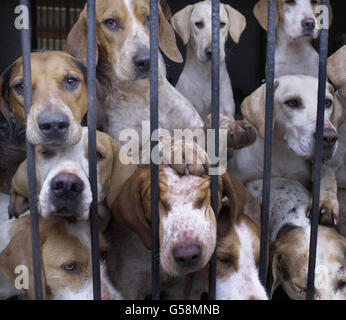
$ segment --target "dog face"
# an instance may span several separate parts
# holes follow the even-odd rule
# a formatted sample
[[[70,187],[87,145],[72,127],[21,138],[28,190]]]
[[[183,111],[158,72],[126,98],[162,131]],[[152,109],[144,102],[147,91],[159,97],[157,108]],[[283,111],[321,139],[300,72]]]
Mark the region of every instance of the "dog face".
[[[28,115],[26,133],[27,138],[32,144],[59,145],[74,144],[78,142],[81,136],[81,128],[80,123],[87,110],[86,69],[84,65],[65,53],[53,51],[31,53],[31,60],[33,97],[32,105]],[[7,104],[10,109],[21,126],[25,127],[24,91],[22,59],[21,57],[5,72],[3,76],[1,96],[1,105]]]
[[[198,61],[203,63],[211,60],[212,50],[212,28],[211,5],[211,1],[207,0],[198,3],[194,5],[189,5],[174,15],[171,21],[172,25],[175,30],[183,40],[185,45],[189,42]],[[220,4],[220,48],[224,48],[229,33],[234,41],[238,43],[240,37],[246,26],[246,20],[244,16],[230,6],[224,4]],[[225,56],[225,50],[220,50],[220,60],[224,62]]]
[[[223,218],[227,215],[228,207],[224,205],[222,209],[227,211],[219,215],[222,218],[218,220],[217,255],[217,269],[216,300],[268,300],[265,290],[261,284],[259,278],[258,271],[260,251],[260,232],[258,227],[245,215],[241,215],[233,225],[224,222]]]
[[[87,222],[80,222],[77,224],[70,224],[62,219],[53,217],[46,219],[39,218],[40,241],[42,268],[42,278],[44,298],[50,300],[76,300],[93,299],[92,271],[91,258],[90,227]],[[9,231],[10,238],[6,247],[0,254],[0,270],[11,283],[14,283],[17,276],[14,269],[19,265],[24,265],[28,268],[29,274],[29,287],[26,292],[29,299],[34,299],[34,281],[32,265],[32,255],[30,229],[30,220],[28,214],[16,220],[11,221],[11,228]],[[101,233],[99,233],[99,249],[101,254],[100,265],[101,291],[102,299],[121,299],[120,293],[116,290],[108,279],[104,260],[107,249],[107,245]]]
[[[291,299],[306,300],[307,277],[309,250],[310,227],[304,228],[297,228],[285,234],[270,245],[270,255],[272,270],[272,294],[280,284]],[[345,257],[346,247],[346,242],[345,238],[334,230],[323,226],[319,225],[315,275],[315,294],[314,299],[319,300],[345,300],[346,296],[346,261]]]
[[[110,67],[113,74],[118,81],[133,81],[139,79],[148,77],[150,68],[149,33],[149,0],[98,0],[96,3],[96,12],[98,55],[99,62]],[[66,50],[74,56],[84,61],[86,58],[86,24],[87,12],[86,7],[82,12],[78,21],[68,36]],[[183,62],[180,53],[176,46],[174,32],[170,25],[166,19],[160,5],[159,10],[159,45],[162,51],[172,60],[178,62]]]
[[[318,9],[321,4],[321,0],[276,0],[277,8],[276,23],[290,38],[295,39],[304,37],[317,38],[319,34],[318,20],[321,13]],[[260,25],[267,31],[268,25],[268,0],[259,0],[254,8],[254,14]],[[331,24],[332,18],[332,10],[329,6],[329,24]]]
[[[307,76],[285,76],[278,78],[275,82],[274,105],[275,120],[274,120],[275,132],[281,136],[287,143],[288,147],[300,157],[311,159],[314,155],[315,135],[316,127],[317,105],[318,79]],[[333,87],[327,83],[325,105],[325,116],[323,146],[323,155],[324,159],[329,159],[333,157],[337,147],[337,133],[336,129],[340,126],[343,120],[343,107],[339,99],[335,96]],[[256,127],[262,139],[264,138],[264,132],[265,96],[266,86],[263,85],[243,101],[242,106],[242,111],[246,119]]]
[[[40,146],[36,147],[36,160],[37,180],[40,186],[39,201],[40,214],[44,217],[55,215],[72,216],[78,220],[87,220],[89,216],[89,210],[92,199],[92,195],[89,180],[88,143],[88,133],[87,128],[83,128],[82,138],[79,143],[72,146],[61,147],[57,148],[49,148],[45,146]],[[97,132],[97,140],[98,202],[101,203],[106,199],[116,196],[122,180],[124,180],[127,173],[128,168],[122,167],[118,158],[119,147],[115,144],[109,136],[101,132]],[[24,197],[28,197],[27,188],[26,164],[24,163],[18,170],[12,181],[12,186],[15,191]],[[120,173],[117,176],[115,172]]]
[[[170,167],[165,167],[160,168],[159,179],[160,193],[159,197],[160,233],[160,262],[164,271],[171,276],[178,276],[196,271],[204,267],[208,262],[215,248],[216,234],[216,225],[215,216],[210,204],[210,179],[192,175],[179,175]],[[141,238],[147,248],[151,248],[151,230],[150,171],[150,167],[142,167],[135,172],[127,182],[111,208],[113,216],[117,222],[137,233]],[[231,200],[232,204],[227,219],[230,224],[240,211],[246,200],[246,192],[240,184],[227,174],[220,178],[219,191],[220,208],[222,193],[227,194]]]

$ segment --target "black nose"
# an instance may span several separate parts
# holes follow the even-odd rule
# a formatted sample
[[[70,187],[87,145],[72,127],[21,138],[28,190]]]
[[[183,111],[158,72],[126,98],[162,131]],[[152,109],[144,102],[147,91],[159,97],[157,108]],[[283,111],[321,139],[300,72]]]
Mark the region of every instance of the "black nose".
[[[133,62],[138,72],[139,71],[141,73],[148,73],[150,70],[150,53],[147,51],[141,51],[143,52],[138,52],[134,58],[133,57]]]
[[[69,124],[69,120],[67,116],[65,114],[57,112],[44,112],[46,113],[41,113],[38,118],[38,124],[39,128],[44,135],[49,138],[54,139],[59,138],[64,135],[67,130],[68,130]]]
[[[301,23],[303,28],[304,29],[308,31],[310,31],[314,30],[315,26],[315,19],[311,18],[306,18],[308,19],[304,19]]]
[[[62,173],[53,178],[51,182],[51,189],[53,193],[57,198],[64,199],[69,199],[67,200],[75,199],[84,189],[84,185],[80,178],[77,176],[73,174],[69,173]]]
[[[189,244],[185,246],[183,245],[176,247],[173,251],[173,256],[177,264],[181,267],[192,267],[196,266],[200,259],[201,255],[201,248],[199,245],[195,244]]]
[[[212,57],[212,51],[211,47],[208,47],[205,51],[205,53],[208,60],[209,58],[209,61]]]

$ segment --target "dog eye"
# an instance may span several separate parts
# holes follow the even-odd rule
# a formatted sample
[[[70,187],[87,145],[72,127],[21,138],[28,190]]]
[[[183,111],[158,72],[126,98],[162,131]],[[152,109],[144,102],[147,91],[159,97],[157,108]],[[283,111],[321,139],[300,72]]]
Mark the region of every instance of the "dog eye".
[[[318,4],[318,0],[311,0],[311,4],[316,5],[314,4]]]
[[[20,95],[23,95],[24,93],[24,84],[25,83],[21,82],[19,83],[14,86],[14,90]]]
[[[203,22],[198,22],[194,24],[196,25],[195,26],[200,29],[202,29],[204,26]]]
[[[120,24],[116,21],[118,20],[112,19],[106,19],[104,22],[104,24],[108,29],[113,30],[118,30],[120,28]]]
[[[67,88],[68,89],[73,90],[77,88],[80,82],[80,80],[74,77],[68,77],[64,79],[65,88],[66,86]]]
[[[296,1],[294,0],[287,0],[284,2],[290,5],[295,5],[296,3]]]
[[[222,263],[227,265],[231,265],[233,264],[233,260],[231,256],[226,256],[228,257],[222,257],[217,259]]]
[[[79,272],[79,268],[77,264],[75,263],[71,263],[73,264],[63,265],[62,268],[63,270],[69,273],[77,273]]]
[[[221,30],[226,24],[227,23],[221,22],[220,25]]]
[[[150,24],[150,15],[148,15],[145,20],[145,26],[146,24],[149,28]]]
[[[325,108],[330,108],[332,105],[332,101],[328,99],[325,101]]]
[[[49,150],[43,150],[41,152],[40,150],[40,154],[44,157],[47,158],[53,157],[54,156],[54,152]]]
[[[296,99],[292,99],[287,101],[286,100],[286,104],[290,107],[293,108],[298,107],[299,104],[297,100]]]
[[[96,153],[97,159],[97,161],[103,160],[104,158],[104,156],[99,152]]]

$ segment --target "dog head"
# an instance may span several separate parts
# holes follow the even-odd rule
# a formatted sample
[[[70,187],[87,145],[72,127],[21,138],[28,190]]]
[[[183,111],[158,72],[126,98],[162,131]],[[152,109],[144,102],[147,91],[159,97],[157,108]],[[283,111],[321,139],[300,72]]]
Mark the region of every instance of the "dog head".
[[[274,117],[273,124],[276,134],[286,141],[289,148],[299,156],[305,158],[310,159],[314,157],[315,135],[316,128],[318,85],[318,79],[307,76],[283,76],[275,80],[274,105]],[[327,82],[326,92],[323,152],[323,156],[326,160],[332,158],[337,148],[337,129],[342,123],[344,119],[344,110],[341,102],[335,94],[332,86]],[[248,121],[257,129],[261,138],[264,139],[265,125],[265,107],[266,85],[264,84],[248,97],[243,102],[241,106],[243,114]]]
[[[310,227],[304,228],[297,228],[284,234],[284,235],[270,245],[271,285],[272,294],[280,284],[291,299],[306,300],[309,249]],[[327,300],[346,300],[346,239],[334,230],[323,226],[318,226],[318,238],[315,275],[315,294],[314,299]]]
[[[161,166],[159,174],[159,182],[160,192],[159,196],[160,238],[160,262],[164,271],[171,276],[183,275],[203,268],[208,262],[215,248],[216,234],[216,223],[215,216],[210,203],[210,177],[203,178],[199,176],[189,175],[179,175],[171,167]],[[150,167],[142,167],[135,172],[125,184],[121,192],[111,208],[113,217],[122,225],[138,234],[147,248],[151,248],[151,200]],[[235,179],[227,173],[219,178],[219,208],[220,208],[222,195],[227,195],[231,204],[226,219],[230,225],[241,211],[246,201],[246,191]]]
[[[89,180],[88,139],[88,133],[87,128],[83,128],[82,137],[79,143],[72,146],[68,146],[56,148],[50,148],[46,146],[36,146],[36,173],[39,190],[39,207],[40,213],[44,218],[53,215],[71,216],[78,220],[87,220],[89,216],[89,210],[92,200],[92,195]],[[111,202],[119,192],[122,184],[131,174],[131,165],[122,165],[119,159],[119,148],[109,136],[101,132],[97,132],[97,166],[98,202],[101,203],[105,200]],[[28,198],[28,189],[26,162],[24,162],[18,169],[12,180],[12,189],[21,196]]]
[[[336,52],[330,57],[328,59],[328,76],[331,81],[336,87],[338,90],[341,97],[345,100],[346,100],[346,79],[344,73],[346,69],[346,45],[345,45]]]
[[[33,144],[57,145],[66,144],[73,144],[78,142],[81,136],[81,128],[80,123],[87,110],[86,69],[82,63],[76,60],[66,53],[54,51],[47,51],[43,52],[36,52],[31,54],[32,85],[33,91],[33,99],[31,108],[27,118],[26,137]],[[21,126],[25,127],[24,89],[22,59],[20,58],[6,70],[2,77],[1,98],[1,104],[8,106]]]
[[[182,39],[185,45],[190,42],[195,57],[201,62],[207,62],[211,60],[212,52],[212,28],[211,5],[211,0],[206,0],[193,5],[189,5],[174,15],[171,20],[172,26]],[[237,43],[246,26],[246,20],[243,15],[229,5],[224,4],[220,4],[220,60],[223,61],[225,57],[224,47],[229,34],[236,43]]]
[[[329,25],[331,25],[332,19],[332,10],[330,6],[327,12],[321,12],[321,0],[277,0],[276,3],[277,7],[276,20],[276,26],[280,25],[283,30],[290,38],[295,39],[303,37],[318,38],[319,32],[318,23],[324,19],[325,13],[329,19]],[[260,25],[266,30],[268,29],[268,0],[259,0],[254,8],[254,14]]]
[[[249,217],[243,214],[231,225],[223,218],[227,216],[229,211],[228,204],[227,200],[223,205],[218,223],[217,252],[217,269],[216,300],[268,300],[266,293],[259,279],[258,271],[260,252],[260,230]]]
[[[114,0],[98,0],[96,3],[96,14],[97,44],[98,48],[97,57],[99,64],[107,65],[107,70],[113,74],[118,81],[132,81],[143,78],[148,78],[150,69],[149,20],[149,11],[150,9],[149,0]],[[87,9],[85,7],[76,23],[67,38],[66,51],[81,60],[86,62],[87,38]],[[174,32],[166,18],[160,6],[159,7],[159,47],[171,61],[182,62],[182,57],[176,45]]]
[[[80,222],[77,224],[70,224],[63,220],[58,218],[53,217],[46,219],[39,218],[40,242],[42,269],[42,279],[43,295],[46,300],[76,300],[93,299],[93,289],[91,255],[90,230],[89,222]],[[17,266],[26,266],[27,273],[23,271],[23,276],[28,275],[28,286],[26,293],[29,299],[34,299],[34,276],[32,264],[32,249],[31,244],[30,221],[29,215],[25,215],[16,220],[12,220],[10,229],[8,243],[4,249],[0,254],[0,270],[10,282],[14,284],[18,275],[15,271]],[[102,299],[121,299],[121,295],[113,286],[108,278],[106,270],[105,261],[107,249],[107,245],[101,233],[99,233],[99,249],[101,254],[100,265],[101,291]]]

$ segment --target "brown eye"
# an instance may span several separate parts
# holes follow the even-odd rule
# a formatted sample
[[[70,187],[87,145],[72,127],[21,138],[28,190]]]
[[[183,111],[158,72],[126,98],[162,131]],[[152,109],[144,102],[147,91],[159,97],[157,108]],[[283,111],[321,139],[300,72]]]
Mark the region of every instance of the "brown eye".
[[[227,23],[221,22],[220,25],[221,30],[226,24]]]
[[[311,4],[316,5],[314,4],[318,4],[318,0],[311,0]]]
[[[233,264],[233,260],[232,257],[228,256],[226,257],[222,257],[217,259],[222,263],[227,265],[231,265]]]
[[[198,22],[194,24],[196,25],[195,26],[200,29],[202,29],[204,26],[203,22]]]
[[[298,107],[299,104],[297,100],[296,99],[292,99],[287,101],[286,100],[286,104],[290,107],[293,108]]]
[[[97,159],[97,161],[103,160],[104,159],[103,155],[99,152],[96,153]]]
[[[40,153],[43,157],[48,158],[52,157],[53,155],[54,157],[54,152],[49,150],[44,150],[40,151]]]
[[[287,0],[284,2],[290,5],[295,5],[296,3],[296,1],[294,0]]]
[[[325,108],[330,108],[332,105],[332,101],[328,99],[325,101]]]
[[[14,87],[14,89],[19,95],[23,95],[24,93],[24,84],[23,82],[19,82],[21,83],[17,83]]]
[[[79,270],[78,265],[75,263],[71,263],[73,264],[63,265],[62,268],[63,270],[69,273],[77,273]]]
[[[116,21],[118,20],[112,19],[106,19],[104,22],[104,24],[108,29],[113,30],[118,30],[120,28],[120,24]]]
[[[71,91],[75,90],[79,85],[80,81],[80,80],[75,77],[66,77],[64,80],[63,85],[65,88]]]

